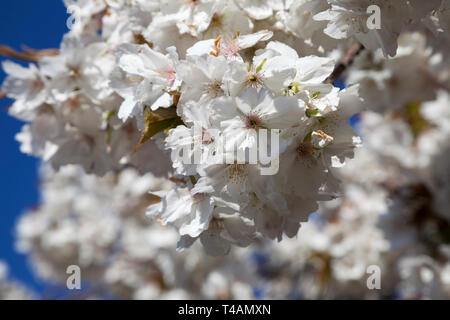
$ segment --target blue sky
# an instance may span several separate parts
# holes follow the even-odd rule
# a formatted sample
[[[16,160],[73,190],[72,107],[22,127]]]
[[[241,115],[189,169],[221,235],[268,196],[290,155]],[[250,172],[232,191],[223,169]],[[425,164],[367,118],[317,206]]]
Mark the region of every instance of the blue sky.
[[[0,193],[0,260],[4,260],[9,264],[11,275],[39,293],[44,292],[47,286],[34,277],[25,256],[16,253],[14,249],[14,226],[19,216],[27,209],[36,206],[39,201],[38,187],[40,182],[37,174],[38,160],[20,153],[18,144],[14,138],[15,134],[20,131],[22,123],[8,116],[6,109],[13,101],[4,99],[0,101],[0,128],[1,132],[0,143],[0,170],[1,174]],[[0,1],[0,44],[8,45],[18,50],[24,45],[35,49],[52,48],[58,48],[63,35],[67,31],[66,26],[67,15],[62,0],[14,0],[14,1]],[[0,69],[0,83],[4,81],[5,73]],[[4,56],[0,58],[1,62],[5,60]]]

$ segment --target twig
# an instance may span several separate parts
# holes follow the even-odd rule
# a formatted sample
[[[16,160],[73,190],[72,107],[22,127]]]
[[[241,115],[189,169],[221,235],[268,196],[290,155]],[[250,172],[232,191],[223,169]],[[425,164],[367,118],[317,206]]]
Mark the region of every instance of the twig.
[[[353,62],[355,58],[364,48],[361,44],[357,42],[357,43],[353,44],[341,61],[339,64],[337,64],[331,75],[323,82],[331,84],[335,82]]]
[[[23,52],[19,52],[8,46],[0,46],[0,54],[9,57],[14,58],[25,61],[36,62],[47,56],[55,56],[59,54],[59,49],[49,49],[37,50],[26,47],[23,48]]]
[[[0,99],[2,99],[6,98],[6,93],[0,91]]]

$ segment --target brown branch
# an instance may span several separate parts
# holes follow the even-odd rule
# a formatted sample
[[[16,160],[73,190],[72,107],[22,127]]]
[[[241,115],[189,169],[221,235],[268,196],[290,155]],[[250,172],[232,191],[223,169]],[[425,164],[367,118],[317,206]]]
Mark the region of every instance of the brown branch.
[[[0,91],[0,99],[2,99],[6,98],[6,93]]]
[[[59,49],[49,49],[37,50],[26,47],[23,48],[23,52],[19,52],[8,46],[0,45],[0,55],[25,61],[36,62],[47,56],[55,56],[59,54]]]
[[[323,82],[331,84],[334,83],[337,79],[341,77],[348,67],[352,64],[354,60],[364,48],[361,44],[357,42],[357,43],[353,44],[347,52],[339,64],[337,64],[331,75]]]

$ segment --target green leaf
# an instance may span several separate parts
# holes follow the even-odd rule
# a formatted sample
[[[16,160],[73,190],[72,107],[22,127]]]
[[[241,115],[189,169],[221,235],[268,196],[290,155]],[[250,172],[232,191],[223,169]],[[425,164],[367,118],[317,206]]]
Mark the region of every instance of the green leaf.
[[[259,66],[257,66],[256,71],[257,73],[260,72],[267,60],[265,57]]]
[[[421,113],[421,102],[412,102],[407,104],[405,110],[404,115],[405,119],[409,125],[412,133],[415,139],[416,139],[431,126]]]
[[[197,179],[193,176],[192,175],[190,176],[189,177],[192,184],[193,185],[195,185],[197,183]]]
[[[304,137],[303,142],[310,142],[312,139],[312,132],[314,131],[311,131]]]
[[[320,91],[316,91],[318,92],[314,92],[311,96],[311,99],[315,99],[319,97],[321,93]]]
[[[151,110],[147,110],[145,121],[145,126],[142,132],[141,137],[133,152],[133,154],[137,152],[139,148],[155,135],[160,132],[177,126],[183,124],[183,123],[180,117],[176,115],[176,109],[174,117],[171,108],[163,110],[152,112]]]
[[[319,111],[318,109],[307,109],[305,112],[305,113],[307,117],[311,117],[316,115],[320,112]]]
[[[109,121],[116,113],[116,111],[114,110],[112,110],[110,111],[104,115],[104,119],[107,121]]]

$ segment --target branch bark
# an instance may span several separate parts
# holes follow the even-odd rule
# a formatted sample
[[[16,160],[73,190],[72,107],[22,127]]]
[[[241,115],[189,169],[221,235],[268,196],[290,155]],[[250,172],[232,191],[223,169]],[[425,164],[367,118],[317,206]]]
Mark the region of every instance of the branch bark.
[[[331,84],[334,83],[337,79],[341,77],[342,75],[353,62],[356,57],[360,54],[360,52],[364,50],[364,48],[361,44],[357,42],[357,43],[353,44],[347,52],[339,64],[337,64],[331,75],[323,82]]]
[[[23,48],[23,52],[19,52],[9,46],[5,46],[1,45],[0,48],[0,55],[26,61],[32,62],[36,62],[47,56],[55,56],[59,54],[59,49],[49,49],[37,50],[26,47]]]

